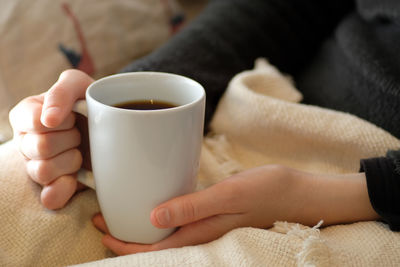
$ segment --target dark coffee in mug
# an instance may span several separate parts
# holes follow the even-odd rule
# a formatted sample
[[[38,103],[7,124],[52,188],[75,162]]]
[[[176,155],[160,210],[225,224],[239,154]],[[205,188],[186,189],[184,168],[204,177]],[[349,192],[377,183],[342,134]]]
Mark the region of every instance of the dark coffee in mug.
[[[115,104],[114,107],[125,109],[136,110],[155,110],[172,108],[178,106],[176,105],[168,102],[150,99],[151,100],[141,100],[129,101]]]

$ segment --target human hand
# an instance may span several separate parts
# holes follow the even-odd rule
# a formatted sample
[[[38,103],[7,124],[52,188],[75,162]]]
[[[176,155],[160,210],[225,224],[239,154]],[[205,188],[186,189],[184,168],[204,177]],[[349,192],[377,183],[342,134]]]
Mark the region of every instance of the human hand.
[[[87,88],[94,80],[81,71],[75,70],[67,70],[62,73],[56,83],[46,92],[42,94],[25,98],[10,111],[10,122],[14,132],[14,140],[25,158],[27,173],[33,181],[43,186],[41,193],[41,201],[46,208],[57,209],[63,207],[77,190],[84,187],[76,181],[75,173],[80,169],[83,160],[82,153],[78,148],[86,150],[88,145],[80,146],[82,139],[77,122],[82,121],[72,112],[72,108],[77,99],[83,98]]]
[[[216,239],[233,229],[246,226],[261,228],[269,228],[277,220],[289,220],[294,219],[297,213],[296,208],[291,201],[287,201],[289,194],[294,198],[300,198],[299,193],[294,194],[292,184],[292,170],[279,166],[264,166],[239,173],[202,191],[175,198],[160,205],[152,211],[150,219],[153,225],[159,228],[180,227],[177,231],[165,239],[157,243],[149,245],[122,242],[112,237],[109,233],[102,216],[97,214],[93,219],[94,225],[106,234],[102,241],[104,245],[119,255],[193,245],[205,243]]]
[[[374,220],[378,218],[370,204],[366,187],[365,174],[359,173],[344,175],[318,175],[274,165],[266,165],[237,174],[204,190],[172,199],[158,206],[152,211],[150,219],[153,225],[160,228],[180,227],[177,231],[165,239],[157,243],[149,245],[123,242],[111,236],[101,214],[97,214],[93,218],[94,225],[105,234],[102,241],[104,245],[119,255],[138,253],[205,243],[216,239],[233,229],[240,227],[270,228],[275,221],[286,221],[299,223],[310,226],[316,225],[322,219],[326,225],[366,220]]]

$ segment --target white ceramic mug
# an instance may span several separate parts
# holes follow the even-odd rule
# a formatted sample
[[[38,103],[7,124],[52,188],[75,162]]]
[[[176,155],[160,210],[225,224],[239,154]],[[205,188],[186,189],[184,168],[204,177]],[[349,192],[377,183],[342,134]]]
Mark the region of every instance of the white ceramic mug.
[[[150,213],[156,206],[173,197],[191,192],[195,189],[203,132],[205,104],[205,93],[203,87],[195,81],[175,74],[152,72],[135,72],[109,76],[96,81],[89,86],[86,93],[86,100],[80,100],[74,105],[74,110],[88,117],[90,150],[95,187],[100,207],[111,235],[123,241],[149,244],[159,241],[172,233],[175,229],[158,229],[150,223]],[[173,103],[176,107],[157,110],[131,110],[113,107],[117,103],[139,100],[150,100],[150,99]],[[90,177],[82,170],[77,177],[80,181],[90,186]]]

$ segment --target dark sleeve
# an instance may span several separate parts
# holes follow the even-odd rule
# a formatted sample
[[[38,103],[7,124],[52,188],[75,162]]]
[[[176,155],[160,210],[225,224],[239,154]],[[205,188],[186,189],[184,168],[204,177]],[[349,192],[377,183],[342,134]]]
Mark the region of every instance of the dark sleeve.
[[[389,151],[385,157],[365,159],[361,160],[361,166],[360,171],[365,172],[367,181],[368,192],[371,204],[374,209],[389,226],[392,231],[400,231],[400,150],[397,151]]]
[[[190,77],[198,81],[205,87],[207,95],[206,114],[206,124],[209,122],[219,99],[231,78],[240,71],[251,68],[256,57],[265,57],[283,71],[292,74],[299,70],[310,57],[326,36],[331,33],[334,27],[343,16],[352,8],[353,4],[351,0],[324,1],[316,0],[211,0],[202,13],[193,21],[164,45],[149,55],[127,66],[123,71],[159,71],[175,73]]]

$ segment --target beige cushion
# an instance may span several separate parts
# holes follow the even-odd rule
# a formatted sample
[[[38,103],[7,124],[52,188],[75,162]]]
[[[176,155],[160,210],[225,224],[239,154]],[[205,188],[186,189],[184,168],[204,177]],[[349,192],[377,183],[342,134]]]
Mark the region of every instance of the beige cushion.
[[[92,62],[92,68],[83,68],[96,78],[114,73],[133,60],[146,54],[163,43],[171,35],[170,18],[177,11],[168,7],[169,2],[156,0],[61,0],[1,0],[0,5],[0,121],[0,143],[11,137],[11,132],[8,122],[8,115],[9,109],[26,96],[40,93],[47,90],[56,80],[61,71],[72,67],[71,63],[59,47],[60,45],[80,55],[83,48],[72,18],[67,13],[62,4],[65,2],[78,22],[89,55]]]

